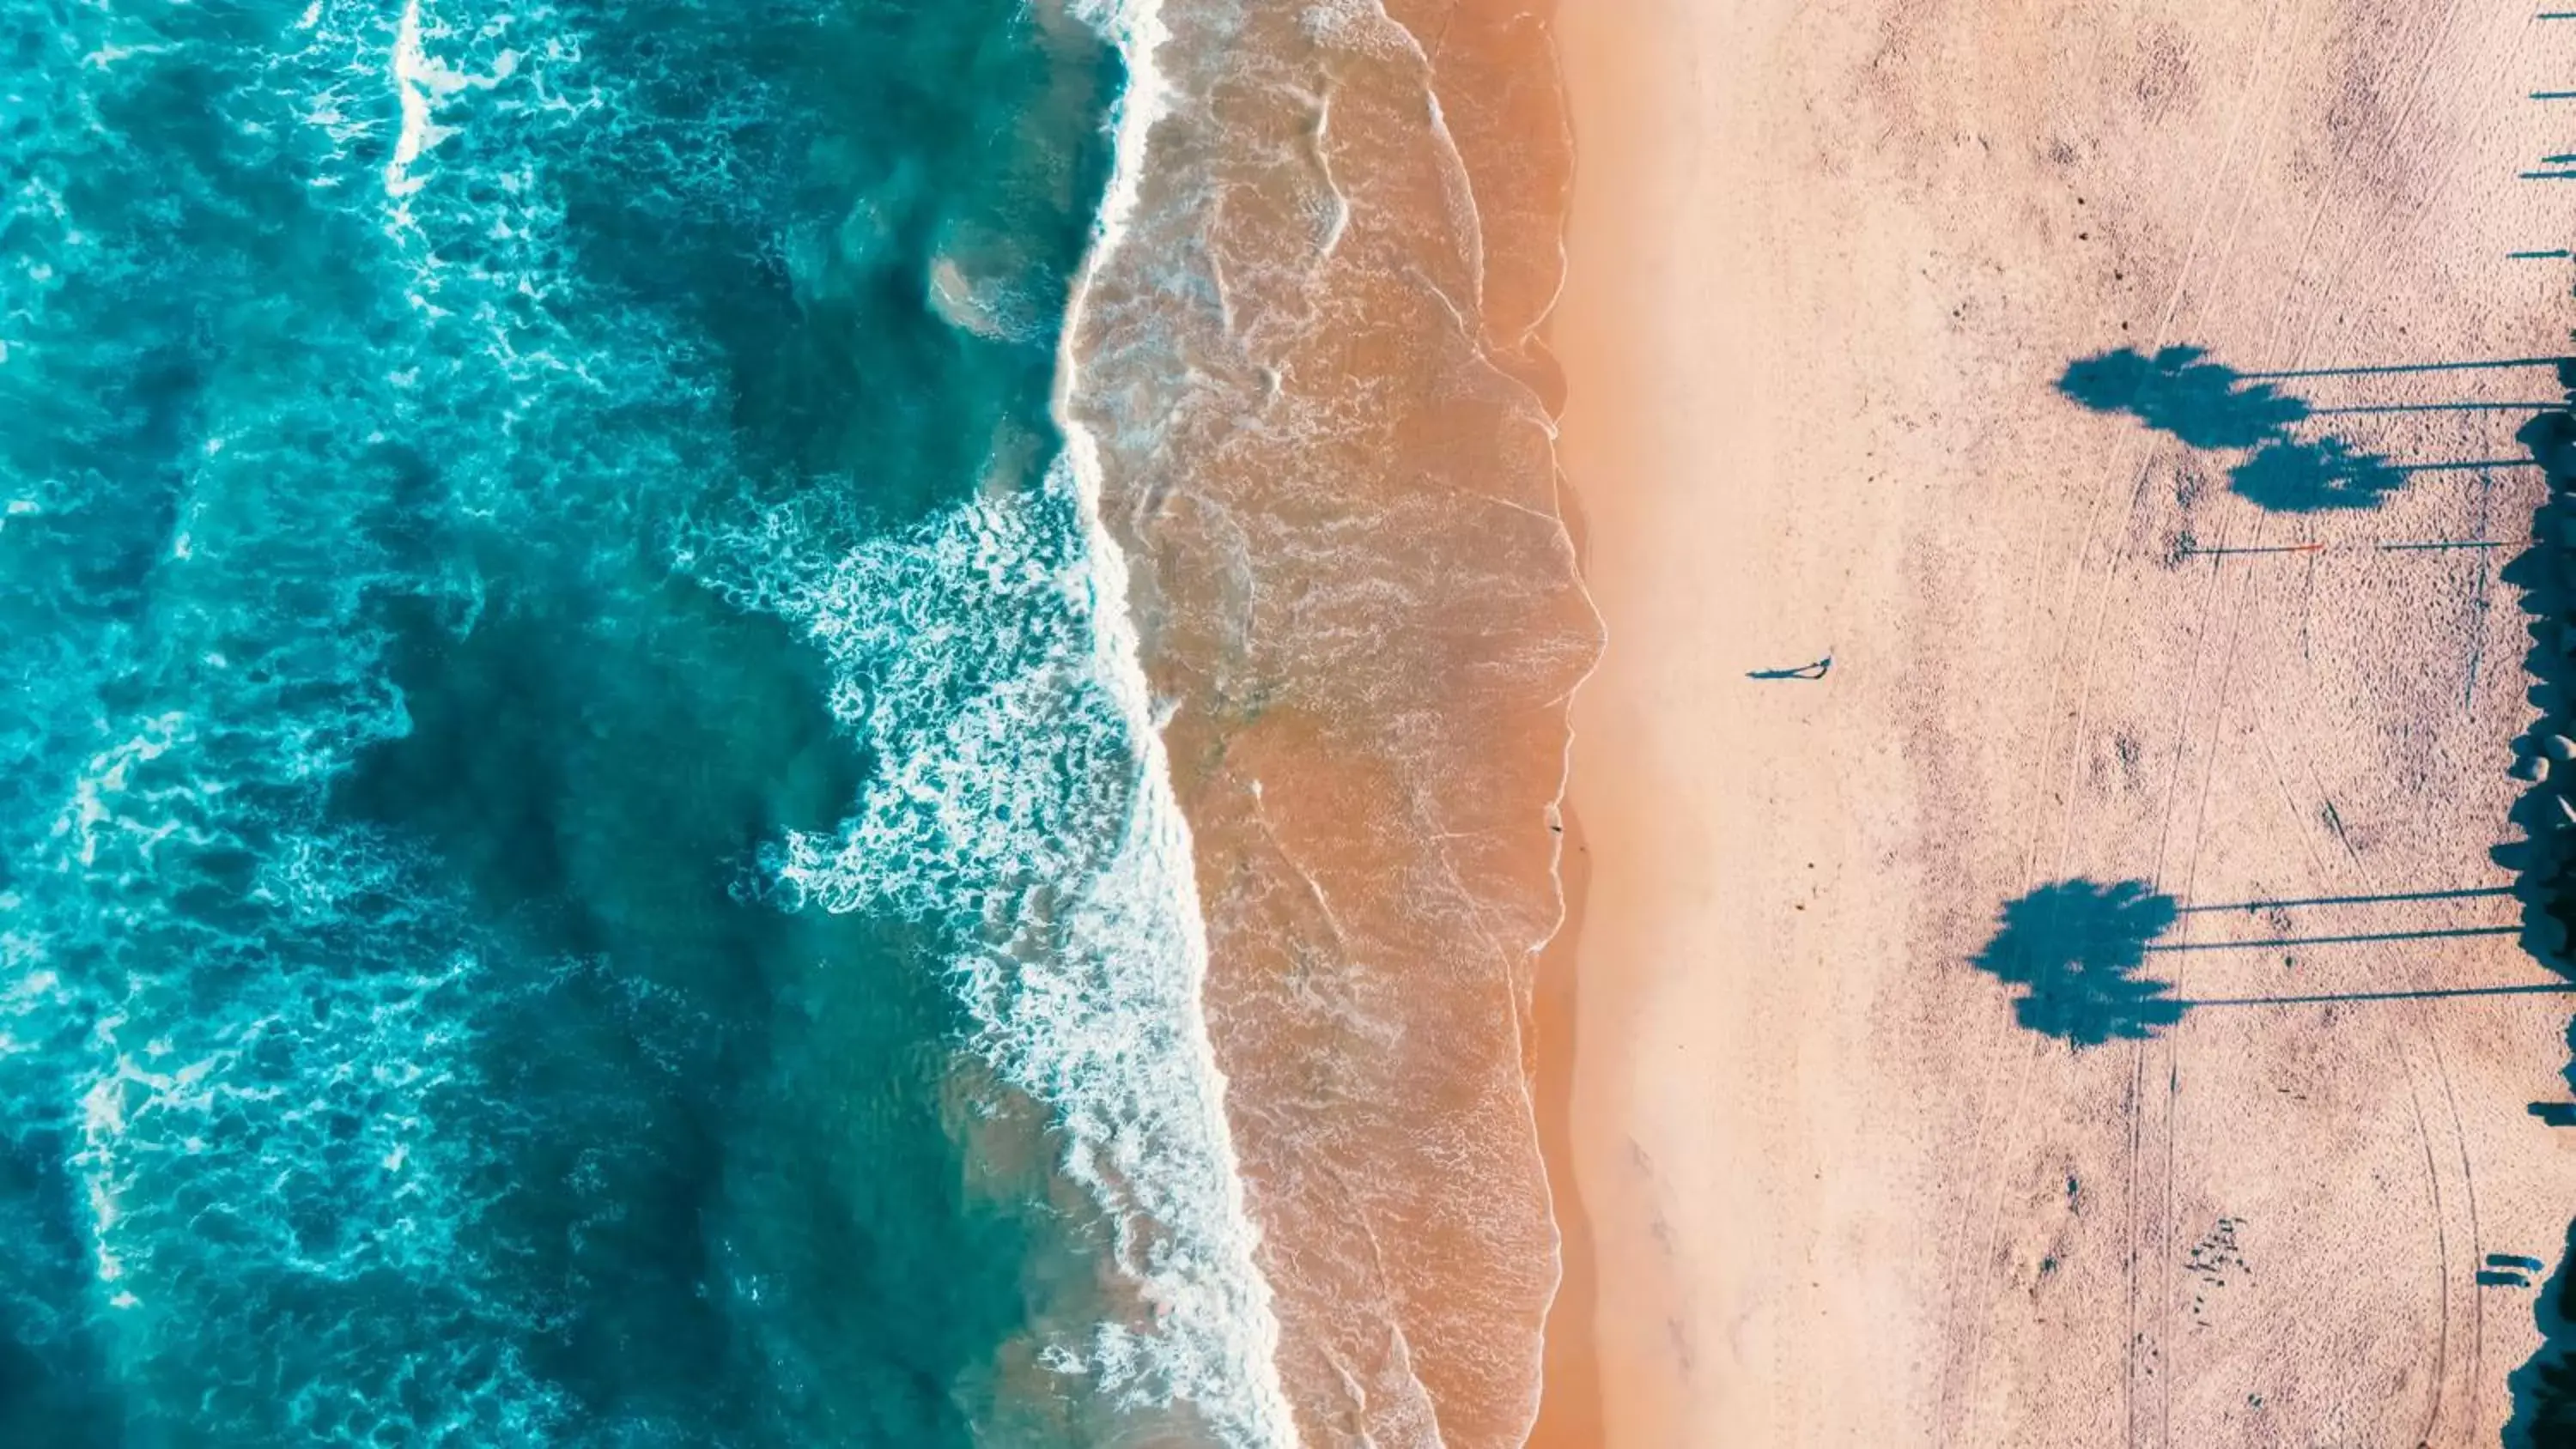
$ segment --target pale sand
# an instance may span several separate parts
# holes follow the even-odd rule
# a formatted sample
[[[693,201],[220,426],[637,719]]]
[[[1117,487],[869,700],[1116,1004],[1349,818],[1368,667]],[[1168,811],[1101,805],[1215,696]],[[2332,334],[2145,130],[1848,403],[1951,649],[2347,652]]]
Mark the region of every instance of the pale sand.
[[[2524,536],[2539,484],[2531,471],[2428,473],[2376,512],[2268,515],[2226,492],[2225,464],[2056,394],[2066,363],[2120,345],[2197,344],[2238,369],[2463,360],[2565,351],[2569,267],[2504,258],[2576,234],[2576,186],[2516,180],[2540,156],[2576,149],[2576,107],[2526,97],[2576,83],[2576,24],[2534,24],[2528,7],[2432,0],[2178,0],[2121,4],[1586,0],[1556,16],[1578,140],[1570,280],[1550,334],[1570,379],[1561,455],[1587,521],[1587,573],[1612,643],[1577,702],[1572,805],[1586,832],[1571,1142],[1597,1279],[1587,1291],[1609,1445],[2491,1444],[2510,1407],[2505,1378],[2534,1348],[2533,1289],[2475,1286],[2485,1253],[2556,1257],[2576,1193],[2569,1146],[2524,1107],[2564,1097],[2564,996],[2201,1009],[2151,1042],[2075,1050],[2017,1027],[2008,990],[1971,966],[2003,901],[2050,880],[2144,878],[2188,904],[2490,887],[2511,801],[2507,745],[2526,720],[2522,620],[2489,552],[2380,553],[2375,541]],[[2543,980],[2508,937],[2166,954],[2154,966],[2190,998],[2430,988]],[[2185,915],[2185,941],[2423,930],[2512,922],[2509,899]],[[2338,415],[2330,430],[2404,462],[2512,457],[2519,412]],[[2543,369],[2323,379],[2295,384],[2319,406],[2554,397]],[[2174,560],[2184,530],[2206,545],[2329,541],[2336,552]],[[1745,681],[1833,651],[1822,683]]]

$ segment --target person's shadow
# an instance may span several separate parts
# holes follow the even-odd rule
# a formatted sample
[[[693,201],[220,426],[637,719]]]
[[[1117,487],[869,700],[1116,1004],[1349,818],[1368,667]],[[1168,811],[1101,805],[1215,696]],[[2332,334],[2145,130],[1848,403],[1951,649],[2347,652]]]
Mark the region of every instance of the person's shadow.
[[[1745,677],[1755,680],[1818,680],[1823,678],[1831,667],[1832,657],[1827,655],[1812,663],[1795,667],[1766,669],[1751,671]]]
[[[2169,984],[2139,976],[2149,944],[2173,926],[2179,912],[2174,899],[2135,879],[2107,884],[2079,879],[2045,885],[2002,906],[1997,933],[1972,963],[2024,991],[2014,1005],[2019,1024],[2083,1048],[2119,1039],[2143,1039],[2181,1019],[2187,1004],[2171,997]]]

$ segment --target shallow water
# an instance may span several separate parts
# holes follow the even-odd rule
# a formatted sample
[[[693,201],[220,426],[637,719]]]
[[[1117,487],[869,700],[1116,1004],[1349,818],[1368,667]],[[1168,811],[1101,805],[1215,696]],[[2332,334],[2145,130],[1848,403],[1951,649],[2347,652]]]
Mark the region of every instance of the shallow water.
[[[1158,69],[1168,116],[1146,148],[1127,240],[1100,268],[1070,339],[1079,367],[1070,413],[1100,444],[1103,519],[1134,567],[1133,613],[1191,840],[1209,945],[1206,1015],[1280,1331],[1279,1373],[1306,1442],[1516,1447],[1537,1412],[1542,1321],[1558,1282],[1558,1243],[1532,1106],[1531,1000],[1537,951],[1561,920],[1554,804],[1563,780],[1567,699],[1601,642],[1557,505],[1549,358],[1531,336],[1555,292],[1568,145],[1541,14],[1517,5],[1195,3],[1167,5]]]
[[[1123,618],[1120,578],[1051,412],[1060,324],[1109,179],[1124,72],[1115,23],[999,0],[821,6],[384,0],[96,7],[63,0],[0,14],[9,271],[0,274],[0,838],[0,1442],[93,1445],[1265,1442],[1282,1437],[1268,1316],[1198,1008],[1198,905]]]

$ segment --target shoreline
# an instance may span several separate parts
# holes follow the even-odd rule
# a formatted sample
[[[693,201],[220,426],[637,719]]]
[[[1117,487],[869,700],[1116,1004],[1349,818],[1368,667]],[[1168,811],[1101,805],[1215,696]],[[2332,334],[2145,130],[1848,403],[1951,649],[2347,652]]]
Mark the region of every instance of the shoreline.
[[[1586,954],[1600,931],[1593,797],[1599,767],[1586,768],[1585,705],[1603,689],[1603,675],[1636,645],[1602,601],[1594,551],[1596,512],[1615,529],[1639,482],[1617,457],[1595,458],[1594,432],[1615,437],[1635,424],[1639,377],[1633,355],[1646,330],[1619,275],[1647,231],[1637,201],[1650,195],[1646,165],[1654,121],[1671,103],[1663,74],[1645,58],[1645,29],[1594,7],[1556,6],[1547,19],[1555,75],[1573,137],[1571,178],[1561,236],[1566,269],[1537,339],[1560,370],[1555,407],[1559,510],[1588,597],[1603,617],[1604,654],[1572,696],[1559,873],[1566,917],[1540,960],[1533,1005],[1540,1056],[1535,1082],[1539,1140],[1561,1232],[1560,1284],[1544,1326],[1542,1394],[1529,1449],[1601,1449],[1612,1444],[1683,1444],[1684,1421],[1665,1395],[1641,1391],[1633,1373],[1612,1360],[1603,1315],[1620,1273],[1585,1185],[1604,1145],[1622,1140],[1629,1108],[1616,1073],[1603,1071],[1602,1059],[1636,1009],[1638,983]]]
[[[1538,1325],[1539,1366],[1532,1417],[1522,1441],[1524,1449],[1600,1449],[1606,1433],[1596,1325],[1598,1282],[1592,1226],[1573,1167],[1575,1055],[1581,991],[1575,962],[1592,878],[1586,832],[1573,803],[1573,702],[1599,664],[1600,653],[1568,692],[1561,767],[1550,811],[1557,826],[1550,872],[1561,914],[1556,927],[1533,953],[1528,984],[1529,1107],[1536,1148],[1556,1237],[1556,1281]],[[1575,186],[1582,165],[1561,41],[1563,6],[1547,1],[1523,18],[1541,34],[1536,49],[1552,99],[1562,165],[1553,231],[1545,240],[1557,257],[1553,288],[1537,304],[1497,362],[1529,388],[1547,415],[1555,516],[1572,557],[1577,590],[1596,621],[1600,651],[1608,649],[1608,626],[1590,589],[1582,495],[1565,469],[1561,429],[1569,382],[1551,339],[1566,293]],[[1441,80],[1435,59],[1432,84],[1437,98]]]
[[[1575,1046],[1581,1011],[1575,959],[1590,881],[1588,849],[1578,814],[1564,807],[1559,876],[1566,918],[1540,958],[1532,1000],[1537,1059],[1532,1096],[1539,1149],[1547,1169],[1552,1210],[1559,1235],[1559,1283],[1542,1326],[1541,1389],[1536,1418],[1526,1442],[1527,1449],[1595,1449],[1604,1442],[1604,1408],[1597,1357],[1597,1274],[1591,1224],[1573,1171]]]

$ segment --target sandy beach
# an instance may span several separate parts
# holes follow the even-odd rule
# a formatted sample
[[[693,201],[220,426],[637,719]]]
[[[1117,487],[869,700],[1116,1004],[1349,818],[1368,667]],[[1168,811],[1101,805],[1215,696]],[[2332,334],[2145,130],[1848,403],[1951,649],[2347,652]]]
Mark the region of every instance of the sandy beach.
[[[2566,996],[2450,993],[2555,982],[2515,939],[2512,743],[2531,719],[2524,616],[2500,574],[2544,489],[2513,433],[2560,390],[2547,367],[2502,364],[2566,351],[2569,272],[2564,246],[2576,190],[2521,177],[2570,139],[2545,93],[2576,67],[2576,28],[2497,6],[2316,0],[2064,5],[1601,0],[1555,16],[1576,141],[1568,281],[1547,336],[1568,377],[1559,452],[1609,650],[1576,699],[1567,877],[1580,911],[1557,955],[1555,1030],[1574,1045],[1552,1142],[1568,1265],[1538,1442],[1556,1445],[2492,1444],[2513,1409],[2506,1377],[2536,1349],[2535,1286],[2561,1255],[2576,1157],[2529,1104],[2564,1100]],[[2178,1017],[2133,1037],[2046,1028],[1986,959],[2008,902],[2132,882],[2173,912],[2142,970]],[[2277,412],[2235,435],[2082,397],[2084,372],[2196,365]],[[2341,460],[2322,494],[2248,467],[2265,458]],[[1831,657],[1824,678],[1751,678]]]

